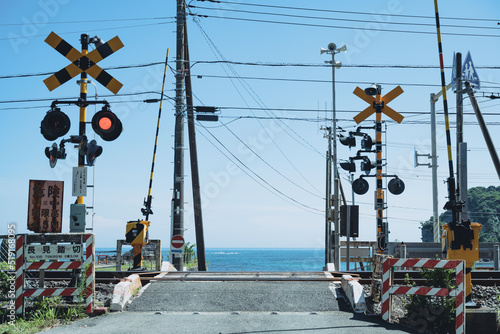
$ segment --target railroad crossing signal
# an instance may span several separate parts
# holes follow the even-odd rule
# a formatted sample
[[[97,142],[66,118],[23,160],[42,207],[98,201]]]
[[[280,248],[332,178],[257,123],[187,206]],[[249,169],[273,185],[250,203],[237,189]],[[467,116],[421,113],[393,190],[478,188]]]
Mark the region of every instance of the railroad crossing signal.
[[[353,93],[360,98],[371,105],[354,117],[355,122],[358,124],[373,114],[376,110],[376,103],[382,102],[382,112],[384,113],[398,123],[401,123],[404,117],[400,114],[388,106],[386,105],[398,96],[403,93],[402,87],[398,86],[384,96],[380,98],[379,102],[376,97],[367,95],[363,89],[356,87]]]
[[[124,46],[118,36],[113,38],[107,42],[98,46],[92,51],[87,54],[84,54],[73,47],[52,31],[44,41],[65,57],[72,63],[44,80],[46,86],[51,91],[63,84],[82,72],[88,73],[92,77],[116,95],[123,85],[104,70],[97,65],[98,62],[112,54]]]

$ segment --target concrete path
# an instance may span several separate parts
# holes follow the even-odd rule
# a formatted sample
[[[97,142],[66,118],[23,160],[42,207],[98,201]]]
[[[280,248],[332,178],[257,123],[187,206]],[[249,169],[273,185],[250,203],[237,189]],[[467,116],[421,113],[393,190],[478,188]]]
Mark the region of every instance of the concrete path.
[[[244,274],[221,276],[219,280],[202,281],[189,276],[191,280],[169,280],[152,282],[126,307],[126,311],[93,318],[84,319],[62,327],[52,329],[46,332],[53,334],[62,333],[78,334],[83,333],[146,333],[150,334],[157,333],[222,333],[226,334],[233,333],[245,334],[250,333],[377,333],[410,333],[412,332],[399,326],[387,324],[380,319],[360,314],[354,314],[345,300],[339,283],[324,280],[324,276],[314,281],[301,281],[300,277],[293,281],[279,281],[282,277],[277,277],[278,281],[267,280],[262,281],[245,279]]]

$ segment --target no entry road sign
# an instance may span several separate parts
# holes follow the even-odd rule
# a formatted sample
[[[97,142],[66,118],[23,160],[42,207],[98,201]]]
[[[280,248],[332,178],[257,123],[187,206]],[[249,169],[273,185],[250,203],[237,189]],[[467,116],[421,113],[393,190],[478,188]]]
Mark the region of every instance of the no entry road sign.
[[[185,240],[184,240],[183,236],[179,235],[174,235],[171,240],[171,247],[174,249],[179,249],[183,248],[184,244],[185,244]]]

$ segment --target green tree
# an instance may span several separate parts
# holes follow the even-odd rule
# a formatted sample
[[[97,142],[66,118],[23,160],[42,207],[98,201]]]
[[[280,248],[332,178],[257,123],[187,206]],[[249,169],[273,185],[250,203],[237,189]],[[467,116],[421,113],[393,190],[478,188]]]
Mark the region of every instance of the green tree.
[[[476,222],[482,225],[482,230],[479,231],[479,242],[500,242],[500,187],[490,186],[488,187],[473,187],[468,190],[467,206],[468,216],[471,222]],[[421,240],[424,242],[433,242],[433,216],[426,221],[421,222]],[[445,211],[440,216],[440,220],[441,224],[451,221],[451,211]]]
[[[468,190],[468,216],[471,222],[477,222],[482,225],[482,229],[479,233],[479,242],[500,242],[500,187],[488,186],[490,187],[475,187]]]

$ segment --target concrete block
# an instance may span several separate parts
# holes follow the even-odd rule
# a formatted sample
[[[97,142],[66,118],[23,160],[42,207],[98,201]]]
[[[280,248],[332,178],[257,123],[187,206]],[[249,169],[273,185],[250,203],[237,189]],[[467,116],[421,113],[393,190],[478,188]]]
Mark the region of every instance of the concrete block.
[[[111,303],[110,308],[111,311],[122,311],[125,305],[130,299],[133,295],[135,291],[139,290],[142,286],[142,284],[139,275],[133,274],[123,280],[115,286]]]
[[[466,308],[466,333],[470,333],[493,334],[499,333],[498,325],[497,320],[497,313],[494,309],[486,307],[476,308],[478,309],[470,308]]]
[[[334,263],[327,263],[324,268],[324,271],[332,272],[336,272]]]
[[[355,313],[363,313],[366,309],[366,304],[362,285],[358,281],[358,279],[354,278],[350,275],[343,275],[341,283],[342,288],[350,303]]]

